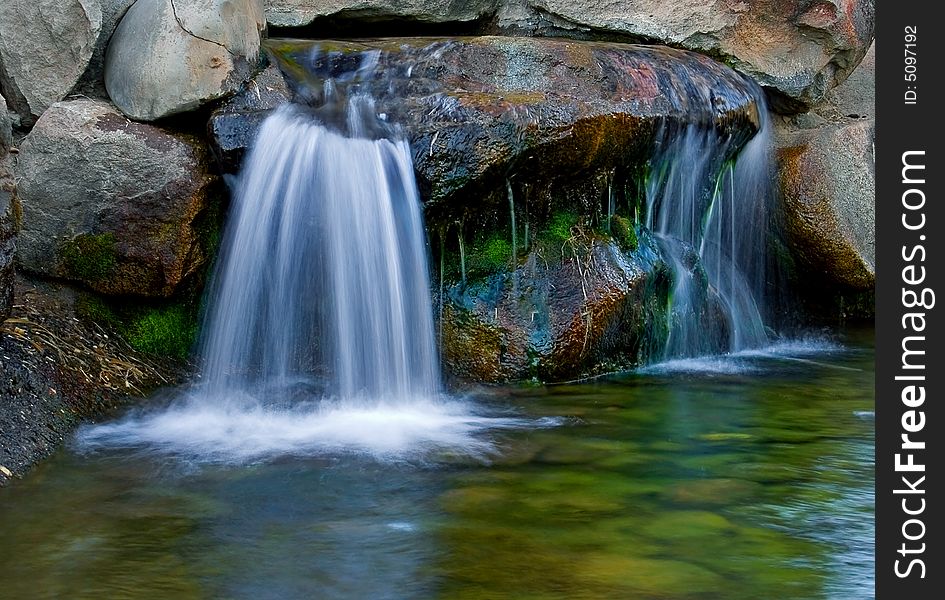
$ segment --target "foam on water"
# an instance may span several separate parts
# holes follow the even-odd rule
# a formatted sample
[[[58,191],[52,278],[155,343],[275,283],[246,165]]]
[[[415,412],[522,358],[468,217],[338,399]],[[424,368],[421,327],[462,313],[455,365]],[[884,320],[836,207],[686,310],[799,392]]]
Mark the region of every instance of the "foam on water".
[[[826,357],[843,351],[844,347],[830,340],[814,338],[804,338],[791,340],[782,340],[764,347],[743,350],[726,354],[668,360],[639,369],[637,373],[650,374],[672,374],[677,373],[711,375],[738,375],[755,373],[763,371],[767,368],[764,363],[771,361],[795,361],[814,364],[828,368],[850,369],[850,367],[812,360],[811,357]]]
[[[495,449],[487,432],[516,427],[548,426],[552,423],[475,413],[470,403],[461,400],[427,399],[398,400],[394,399],[327,399],[298,402],[292,407],[268,407],[262,403],[207,402],[197,396],[173,401],[167,408],[132,412],[119,421],[81,428],[76,438],[79,451],[96,451],[108,448],[124,448],[177,457],[197,463],[247,464],[266,461],[285,456],[305,456],[358,453],[384,461],[421,460],[434,453],[443,451],[486,461]]]

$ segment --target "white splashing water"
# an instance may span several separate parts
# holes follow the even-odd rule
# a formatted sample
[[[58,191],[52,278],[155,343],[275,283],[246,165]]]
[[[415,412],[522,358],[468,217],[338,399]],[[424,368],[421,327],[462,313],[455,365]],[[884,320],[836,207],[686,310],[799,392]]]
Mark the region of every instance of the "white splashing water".
[[[244,463],[278,456],[330,452],[363,452],[382,459],[411,457],[437,449],[484,457],[490,445],[478,432],[523,424],[514,420],[481,416],[467,403],[442,397],[434,335],[425,232],[408,144],[403,138],[368,135],[390,129],[378,126],[370,98],[353,96],[347,106],[347,136],[321,124],[309,111],[296,107],[282,107],[264,121],[241,177],[211,294],[202,348],[203,380],[164,408],[134,413],[117,422],[80,430],[79,443],[83,448],[128,447],[183,456],[189,460]]]

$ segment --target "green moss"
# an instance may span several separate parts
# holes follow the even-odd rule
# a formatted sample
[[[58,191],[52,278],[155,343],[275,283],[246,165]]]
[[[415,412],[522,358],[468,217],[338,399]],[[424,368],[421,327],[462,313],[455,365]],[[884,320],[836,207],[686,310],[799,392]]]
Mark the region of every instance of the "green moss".
[[[120,331],[123,327],[121,316],[99,297],[88,293],[82,293],[76,300],[75,308],[77,316],[86,321],[98,324],[108,329],[115,331]]]
[[[96,235],[80,235],[62,245],[59,252],[62,265],[67,275],[77,279],[89,282],[101,281],[111,275],[117,262],[116,255],[116,243],[114,237],[111,233]]]
[[[546,241],[561,243],[572,237],[572,228],[579,223],[580,218],[576,213],[570,212],[560,212],[554,214],[545,229],[541,237]]]
[[[634,225],[627,219],[618,215],[613,215],[610,222],[612,236],[623,251],[630,252],[635,251],[638,247],[639,243]]]
[[[176,303],[162,306],[151,306],[130,302],[126,299],[120,303],[111,303],[109,299],[90,293],[83,293],[77,298],[75,306],[76,314],[85,321],[94,323],[124,339],[135,350],[153,355],[176,359],[187,359],[196,339],[198,331],[198,317],[195,303],[180,300]]]
[[[467,256],[467,266],[470,272],[481,274],[491,274],[509,268],[512,257],[512,247],[510,241],[498,233],[471,247]]]
[[[197,322],[194,314],[181,305],[172,305],[167,307],[147,310],[133,319],[127,329],[127,341],[135,350],[152,354],[184,359],[188,356],[197,335]]]

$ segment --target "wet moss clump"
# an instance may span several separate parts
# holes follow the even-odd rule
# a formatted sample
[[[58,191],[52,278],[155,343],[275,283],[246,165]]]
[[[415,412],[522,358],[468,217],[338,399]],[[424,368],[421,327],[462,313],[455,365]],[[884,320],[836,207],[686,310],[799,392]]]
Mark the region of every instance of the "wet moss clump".
[[[580,219],[578,214],[571,212],[558,212],[553,215],[543,233],[541,237],[541,241],[561,244],[572,237],[572,230],[579,223]]]
[[[613,215],[610,220],[610,231],[611,235],[621,249],[626,252],[631,252],[637,250],[639,243],[634,225],[627,219],[618,215]]]
[[[167,307],[147,310],[132,321],[128,329],[127,340],[132,347],[141,352],[180,359],[186,359],[196,339],[198,326],[195,316],[183,306],[172,305]]]
[[[111,233],[96,235],[80,235],[62,245],[59,253],[63,268],[68,275],[77,279],[89,282],[95,282],[103,280],[112,274],[117,263],[117,254],[115,238]]]
[[[495,234],[470,248],[467,262],[470,273],[481,275],[487,275],[508,269],[511,264],[513,254],[511,242],[499,234]]]
[[[99,296],[87,292],[76,300],[76,312],[80,318],[96,324],[119,335],[136,351],[160,357],[178,360],[186,360],[195,344],[199,327],[198,311],[194,303],[185,301],[157,306],[129,303],[113,304]]]

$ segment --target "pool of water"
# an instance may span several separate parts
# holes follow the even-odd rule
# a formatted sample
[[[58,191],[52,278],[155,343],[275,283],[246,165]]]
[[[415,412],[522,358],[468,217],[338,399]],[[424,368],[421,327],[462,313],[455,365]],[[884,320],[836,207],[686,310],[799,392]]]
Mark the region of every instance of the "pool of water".
[[[201,462],[164,452],[73,443],[14,485],[0,491],[0,598],[431,598],[852,599],[873,597],[873,332],[846,332],[836,343],[796,343],[732,357],[678,362],[576,384],[484,390],[466,400],[508,426],[475,431],[480,451],[471,455],[440,444],[423,453],[389,455],[329,448],[239,463]]]

